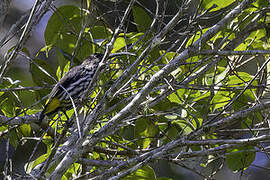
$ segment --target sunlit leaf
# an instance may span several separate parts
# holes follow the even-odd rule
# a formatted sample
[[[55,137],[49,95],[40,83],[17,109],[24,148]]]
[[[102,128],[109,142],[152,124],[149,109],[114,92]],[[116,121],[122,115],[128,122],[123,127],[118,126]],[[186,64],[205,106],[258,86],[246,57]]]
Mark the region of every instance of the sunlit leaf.
[[[225,0],[204,0],[202,4],[203,7],[207,9],[212,8],[214,8],[210,11],[218,10],[227,6],[234,2],[234,0],[229,0],[223,1]],[[212,7],[214,6],[215,8]]]

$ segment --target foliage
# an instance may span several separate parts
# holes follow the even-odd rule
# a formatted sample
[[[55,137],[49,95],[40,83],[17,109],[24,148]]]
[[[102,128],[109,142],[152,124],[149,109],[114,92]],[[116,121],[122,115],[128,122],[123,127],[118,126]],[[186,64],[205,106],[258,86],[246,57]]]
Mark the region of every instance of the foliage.
[[[31,59],[26,48],[17,51],[24,52],[24,56],[28,58],[31,81],[20,79],[20,74],[8,71],[2,79],[0,86],[1,140],[5,140],[15,148],[29,138],[40,137],[35,143],[46,146],[45,153],[34,156],[39,149],[36,147],[24,163],[26,172],[36,177],[69,179],[79,177],[106,179],[110,177],[126,179],[171,179],[168,177],[160,177],[153,164],[162,161],[189,169],[203,177],[213,177],[216,172],[204,172],[213,163],[224,159],[229,169],[234,172],[245,171],[254,161],[257,151],[264,151],[263,142],[269,140],[270,136],[264,134],[263,128],[269,127],[266,118],[269,114],[263,110],[270,105],[264,102],[267,97],[268,71],[269,6],[265,0],[249,1],[234,1],[206,0],[195,5],[187,1],[180,2],[168,1],[168,10],[160,3],[155,10],[142,1],[133,5],[131,0],[121,4],[107,2],[102,5],[95,1],[87,1],[87,4],[76,5],[64,5],[55,9],[48,22],[44,34],[45,46]],[[100,71],[91,88],[90,97],[79,112],[79,118],[83,138],[78,138],[78,128],[73,109],[65,113],[76,123],[67,128],[68,118],[61,112],[47,119],[49,124],[56,134],[52,135],[45,129],[40,129],[37,116],[52,85],[63,76],[72,67],[79,64],[88,56],[94,53],[107,53],[106,49],[112,53],[127,52],[135,54],[134,56],[124,54],[110,59],[105,57],[105,70]],[[48,57],[51,51],[56,52],[55,62],[56,68],[38,56],[45,52]],[[194,157],[200,159],[197,163],[200,167],[188,163]],[[121,9],[131,10],[126,18]],[[14,50],[13,46],[6,54],[7,59]],[[31,121],[26,120],[30,117],[36,117]],[[180,7],[175,11],[169,8]],[[15,176],[11,170],[8,175]],[[15,117],[23,120],[17,122]],[[172,16],[166,15],[173,12]],[[6,172],[10,169],[5,167]],[[31,84],[30,88],[25,86]]]

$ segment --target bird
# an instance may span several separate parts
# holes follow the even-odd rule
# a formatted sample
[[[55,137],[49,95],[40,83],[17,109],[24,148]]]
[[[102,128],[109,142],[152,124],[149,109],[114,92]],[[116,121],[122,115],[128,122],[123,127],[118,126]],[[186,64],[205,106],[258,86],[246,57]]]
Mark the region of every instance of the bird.
[[[84,60],[82,64],[74,67],[69,70],[52,89],[46,102],[44,108],[39,117],[40,124],[45,116],[49,116],[54,114],[60,111],[64,112],[73,108],[72,100],[74,102],[75,106],[79,104],[87,91],[88,87],[91,82],[96,71],[103,57],[104,54],[96,53],[89,56]]]

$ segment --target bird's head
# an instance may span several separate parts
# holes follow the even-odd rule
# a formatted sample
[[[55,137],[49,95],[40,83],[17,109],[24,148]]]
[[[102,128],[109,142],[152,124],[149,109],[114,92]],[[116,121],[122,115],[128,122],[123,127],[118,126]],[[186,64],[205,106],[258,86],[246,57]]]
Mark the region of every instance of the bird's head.
[[[103,54],[98,53],[94,53],[96,54],[93,54],[89,56],[83,61],[82,66],[85,66],[90,68],[95,67],[97,67],[101,61],[103,57]]]
[[[105,54],[98,53],[94,53],[96,54],[93,54],[89,56],[83,61],[82,65],[90,68],[95,67],[97,67],[101,61],[104,55]],[[108,59],[123,55],[130,55],[135,56],[135,54],[127,52],[120,52],[122,53],[118,53],[110,54],[108,57]],[[102,68],[106,67],[104,65],[106,64],[102,64],[101,67]]]

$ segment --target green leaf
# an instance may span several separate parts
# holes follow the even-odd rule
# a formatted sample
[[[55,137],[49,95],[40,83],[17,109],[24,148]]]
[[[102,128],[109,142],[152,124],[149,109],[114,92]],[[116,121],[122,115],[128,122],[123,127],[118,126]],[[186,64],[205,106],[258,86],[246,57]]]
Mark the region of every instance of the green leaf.
[[[52,44],[56,44],[58,40],[66,40],[66,38],[65,37],[69,30],[75,30],[76,32],[80,32],[80,25],[79,27],[80,19],[80,9],[75,6],[62,6],[56,10],[49,20],[47,26],[45,30],[45,34],[44,34],[46,45],[48,46]],[[66,45],[69,46],[69,44]]]
[[[250,102],[254,101],[255,99],[254,95],[249,91],[251,90],[248,90],[242,94],[234,103],[232,106],[233,106],[234,110],[238,111],[239,110],[243,109],[243,107],[247,106],[249,103]],[[240,91],[236,91],[239,93],[240,93]],[[233,95],[236,96],[237,96],[237,94]]]
[[[167,52],[164,56],[162,55],[167,51],[163,50],[160,50],[159,52],[160,56],[163,56],[162,58],[162,63],[166,64],[175,57],[177,57],[175,56],[179,53],[173,52]]]
[[[211,103],[213,106],[213,111],[219,108],[223,107],[227,104],[232,100],[232,96],[235,95],[227,91],[218,91],[213,98],[212,97]]]
[[[169,96],[168,97],[168,98],[170,102],[175,102],[176,103],[181,104],[181,102],[178,97],[175,93],[173,93]]]
[[[174,107],[178,106],[178,104],[173,102],[171,102],[167,99],[169,98],[166,98],[162,101],[161,101],[154,106],[153,109],[157,111],[166,111]]]
[[[212,8],[214,6],[216,7],[214,8],[210,11],[215,11],[225,7],[229,5],[235,1],[233,0],[204,0],[202,4],[202,8],[203,7],[206,9]]]
[[[70,62],[68,62],[65,66],[62,73],[62,78],[70,69]]]
[[[41,141],[46,144],[47,149],[47,153],[42,155],[35,160],[29,163],[28,166],[25,166],[29,168],[25,170],[28,172],[29,172],[35,167],[45,161],[46,161],[50,154],[52,149],[53,143],[52,145],[52,141],[45,140]],[[56,165],[54,166],[52,166],[51,169],[54,169]]]
[[[245,72],[237,72],[237,75],[233,75],[228,77],[227,85],[231,87],[239,87],[241,84],[241,86],[245,86],[247,82],[248,84],[248,82],[254,78],[249,74]],[[253,81],[252,84],[252,85],[256,86],[257,85],[257,81]]]
[[[189,39],[186,45],[186,48],[193,44],[195,42],[200,38],[201,38],[201,36],[209,29],[205,28],[207,29],[203,29],[203,30],[198,32]]]
[[[135,23],[136,23],[138,31],[140,32],[144,32],[148,30],[152,22],[152,20],[146,12],[142,8],[137,6],[133,6],[132,9],[133,14]]]
[[[63,49],[58,48],[56,49],[58,62],[61,68],[61,70],[63,69],[67,62],[71,61],[76,65],[77,65],[81,64],[81,60],[77,59],[78,58],[71,56],[73,55],[69,53],[62,50]]]
[[[68,61],[65,65],[62,71],[60,66],[58,66],[56,73],[56,74],[58,81],[69,71],[70,67],[70,62]]]
[[[76,58],[79,59],[83,59],[93,53],[92,50],[93,50],[92,46],[94,44],[90,42],[86,39],[91,39],[91,37],[89,33],[84,32],[83,35],[84,39],[83,37],[80,43],[79,41],[80,46],[76,47],[77,41],[77,35],[81,33],[80,32],[82,28],[81,21],[81,17],[80,10],[77,6],[63,6],[57,9],[50,18],[46,27],[44,35],[47,48],[48,47],[58,47],[64,51],[72,55],[75,49],[75,48],[79,48],[77,50]]]
[[[31,135],[31,126],[28,124],[24,124],[19,127],[20,131],[23,135],[23,136],[27,137]]]
[[[145,166],[140,169],[124,178],[122,179],[125,180],[156,180],[156,176],[154,170],[149,166]]]
[[[77,173],[79,168],[81,167],[81,165],[77,163],[73,163],[73,165],[66,171],[64,175],[61,179],[62,180],[65,178],[68,180],[68,179],[72,179],[73,175]]]
[[[254,3],[255,6],[257,2],[258,4],[258,8],[261,8],[269,6],[269,1],[267,0],[259,0],[255,2]]]
[[[227,80],[226,86],[235,87],[245,87],[253,78],[251,75],[245,72],[237,72],[237,75],[233,75],[228,77],[228,82]],[[240,109],[244,106],[248,104],[248,102],[256,100],[254,94],[256,90],[257,89],[247,89],[237,100],[233,105],[236,109]],[[256,86],[258,85],[258,83],[255,79],[251,84],[251,85]],[[236,96],[241,92],[239,89],[238,91],[234,91],[235,94],[233,95]]]
[[[196,98],[193,99],[194,102],[195,100],[195,102],[205,98],[209,97],[211,93],[209,92],[211,91],[205,91],[207,92],[202,92],[201,95]]]
[[[30,65],[30,72],[32,76],[32,78],[35,84],[39,86],[42,86],[50,84],[55,84],[55,82],[53,78],[56,78],[53,68],[44,60],[37,59],[33,59],[34,62],[31,62]],[[48,76],[47,74],[51,75],[53,77]],[[39,67],[36,66],[38,65]],[[48,73],[45,73],[46,72]]]
[[[4,125],[0,126],[0,132],[6,131],[8,129],[7,126],[2,126]]]
[[[194,128],[191,123],[187,122],[189,120],[174,120],[176,121],[172,121],[172,125],[176,125],[180,127],[181,131],[185,134],[188,134],[192,132]]]
[[[88,32],[90,32],[92,37],[94,38],[92,39],[105,39],[107,40],[111,38],[112,32],[112,31],[104,26],[93,26],[95,27],[91,27]]]
[[[261,9],[267,7],[269,5],[269,1],[267,0],[258,0],[254,2],[253,1],[253,5],[258,8]]]
[[[138,33],[133,32],[129,33],[120,33],[117,38],[115,43],[114,44],[114,48],[112,49],[112,53],[114,53],[118,51],[127,45],[133,44],[134,43],[139,40],[139,38],[144,34],[142,33]],[[132,49],[137,50],[139,48],[141,48],[142,42],[140,42],[138,43],[132,47],[134,48]],[[131,58],[133,58],[132,56]]]
[[[126,46],[125,39],[122,37],[118,37],[115,42],[113,48],[114,46],[112,53],[114,53],[118,51],[124,47]]]
[[[134,134],[135,136],[134,131],[135,133],[135,127],[130,125],[128,126],[124,126],[126,127],[121,128],[121,135],[124,139],[129,140],[133,140],[135,139]]]
[[[168,100],[171,102],[173,102],[179,104],[183,104],[183,102],[179,99],[183,98],[183,97],[187,92],[186,91],[188,90],[182,89],[178,89],[177,91],[177,95],[176,93],[172,93],[172,94],[168,96]]]
[[[135,136],[139,139],[137,143],[141,146],[142,149],[147,148],[150,144],[152,142],[153,138],[157,132],[157,128],[156,127],[151,120],[152,119],[143,118],[141,118],[137,120],[135,126]]]
[[[30,63],[30,68],[29,70],[31,74],[33,81],[37,86],[52,85],[56,83],[54,79],[53,78],[57,79],[56,78],[53,68],[44,60],[37,59],[33,59],[33,62]],[[39,97],[43,97],[47,95],[50,91],[50,89],[47,89],[45,88],[38,91],[37,90],[37,94]],[[36,66],[38,65],[39,67]],[[41,68],[43,69],[40,69]],[[46,72],[48,73],[45,73]]]
[[[255,40],[256,41],[260,40],[260,39],[265,37],[266,36],[266,32],[265,29],[258,29],[260,30],[253,31],[249,36],[247,39],[247,40],[254,41]]]
[[[244,146],[237,149],[234,149],[228,152],[233,153],[231,154],[226,156],[226,161],[228,168],[232,170],[234,172],[241,171],[239,170],[244,170],[255,160],[256,152],[253,151],[255,150],[253,146]]]
[[[1,96],[6,92],[0,92],[0,96]]]
[[[58,81],[61,79],[62,75],[62,71],[59,65],[56,72],[56,74]]]
[[[1,103],[0,101],[0,108],[3,114],[8,117],[12,117],[15,116],[15,104],[10,98],[6,97],[4,100],[3,99]]]
[[[172,124],[172,125],[169,129],[166,136],[165,137],[164,142],[163,140],[163,144],[166,144],[170,142],[174,139],[179,135],[179,132],[181,132],[181,129],[177,126],[174,124]]]

